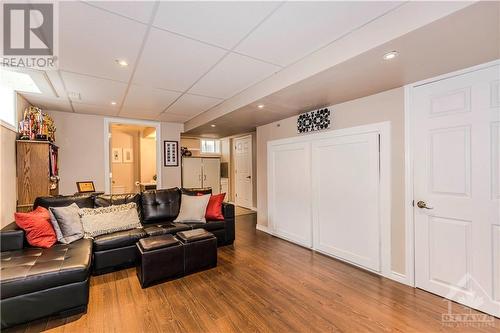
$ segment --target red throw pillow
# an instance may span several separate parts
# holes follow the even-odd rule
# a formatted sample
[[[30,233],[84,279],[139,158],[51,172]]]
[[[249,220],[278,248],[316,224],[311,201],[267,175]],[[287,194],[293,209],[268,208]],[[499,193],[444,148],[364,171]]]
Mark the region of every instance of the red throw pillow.
[[[205,220],[224,220],[224,217],[222,213],[222,204],[225,197],[225,193],[220,193],[222,194],[213,195],[210,197],[209,202],[207,206],[205,218],[207,219]]]
[[[25,231],[27,240],[31,246],[45,248],[49,248],[55,244],[57,240],[55,232],[50,221],[50,214],[48,210],[40,206],[33,211],[26,213],[15,213],[15,221],[18,226]]]

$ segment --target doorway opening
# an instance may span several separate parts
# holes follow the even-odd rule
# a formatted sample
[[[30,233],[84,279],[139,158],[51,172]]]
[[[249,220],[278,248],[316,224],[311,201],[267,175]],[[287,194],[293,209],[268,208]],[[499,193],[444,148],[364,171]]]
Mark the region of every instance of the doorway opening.
[[[158,140],[159,134],[159,127],[156,123],[124,122],[118,119],[116,122],[108,120],[105,127],[108,133],[108,137],[106,151],[107,155],[105,160],[107,164],[106,168],[108,175],[106,178],[106,193],[116,194],[135,193],[159,188],[161,178],[159,174],[160,168],[158,162],[160,159]]]

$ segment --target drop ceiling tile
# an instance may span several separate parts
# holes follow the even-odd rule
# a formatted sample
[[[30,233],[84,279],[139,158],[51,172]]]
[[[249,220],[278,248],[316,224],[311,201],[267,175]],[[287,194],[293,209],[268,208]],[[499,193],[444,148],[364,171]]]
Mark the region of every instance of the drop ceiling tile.
[[[76,113],[81,113],[98,115],[113,116],[118,112],[118,108],[111,107],[107,106],[95,105],[91,104],[77,103],[73,102],[73,109],[74,107]]]
[[[191,117],[190,116],[174,114],[170,113],[163,113],[157,118],[161,121],[168,122],[183,123],[189,119]]]
[[[117,108],[122,101],[127,85],[127,84],[121,82],[97,78],[73,73],[61,72],[61,75],[65,84],[67,92],[75,92],[80,94],[81,100],[74,102],[88,104],[101,105],[104,107],[108,107],[113,100],[118,103]]]
[[[287,2],[274,13],[234,50],[238,52],[277,64],[285,66],[299,59],[337,39],[345,34],[390,10],[400,4],[399,2],[382,2],[378,1],[368,2],[345,1],[331,2],[326,1],[320,2],[308,1],[304,2]]]
[[[181,95],[181,92],[175,92],[167,90],[147,87],[145,86],[131,85],[125,100],[123,107],[129,109],[138,109],[156,111],[157,116],[161,112]]]
[[[166,113],[170,113],[192,117],[198,114],[207,110],[216,105],[222,101],[222,99],[193,95],[189,94],[185,94],[178,99],[175,103],[166,110]]]
[[[117,14],[139,21],[143,23],[149,23],[153,10],[155,2],[153,1],[84,1],[92,5]]]
[[[273,74],[281,69],[280,67],[256,60],[242,55],[231,53],[226,57],[214,68],[191,88],[189,92],[202,95],[223,98],[228,98]]]
[[[199,40],[226,48],[232,48],[253,28],[279,5],[279,2],[249,2],[237,1],[233,2],[225,1],[220,2],[208,1],[179,1],[166,1],[160,3],[153,25],[157,27],[178,33]]]
[[[147,41],[142,55],[134,76],[133,82],[139,84],[177,91],[184,91],[188,88],[203,74],[207,72],[226,52],[225,50],[188,39],[160,30],[152,28]]]
[[[65,96],[60,98],[55,98],[47,97],[43,95],[39,94],[28,94],[26,93],[21,95],[27,99],[30,103],[30,104],[38,107],[42,109],[42,111],[54,111],[73,112],[70,104],[68,100]]]
[[[158,120],[158,118],[162,111],[154,110],[148,110],[137,108],[122,108],[118,116],[123,117],[137,119]]]
[[[129,78],[146,31],[146,25],[112,14],[80,2],[70,1],[72,2],[60,2],[60,20],[59,24],[61,28],[59,34],[59,68],[63,70],[80,73],[127,82]],[[124,68],[116,64],[115,59],[125,59],[130,65]]]

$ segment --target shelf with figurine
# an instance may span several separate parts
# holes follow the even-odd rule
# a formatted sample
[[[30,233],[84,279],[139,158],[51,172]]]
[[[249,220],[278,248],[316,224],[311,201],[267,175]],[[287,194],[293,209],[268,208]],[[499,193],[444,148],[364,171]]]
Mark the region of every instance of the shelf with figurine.
[[[18,140],[44,141],[48,141],[53,143],[55,140],[55,134],[56,128],[53,120],[47,113],[43,113],[41,109],[35,106],[31,106],[25,109],[23,117],[19,124],[19,136]]]

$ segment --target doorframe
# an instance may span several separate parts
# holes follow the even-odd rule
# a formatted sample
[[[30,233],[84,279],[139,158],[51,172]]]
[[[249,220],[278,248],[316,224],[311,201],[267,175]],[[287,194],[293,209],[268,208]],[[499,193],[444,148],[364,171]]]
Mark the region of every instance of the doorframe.
[[[254,208],[253,204],[253,197],[254,193],[253,189],[255,180],[254,177],[253,162],[254,164],[253,157],[254,159],[253,152],[253,142],[252,134],[248,134],[243,136],[233,138],[232,142],[233,146],[232,148],[234,160],[234,169],[232,170],[236,171],[236,146],[235,141],[237,140],[249,138],[250,140],[250,155],[251,153],[250,159],[251,163],[250,164],[251,188],[251,204],[249,207],[240,205],[237,205],[245,208],[256,211],[256,208]],[[237,190],[237,180],[236,173],[235,171],[233,176],[234,180],[234,195],[235,193],[234,199],[235,205],[237,202],[237,196],[236,198]]]
[[[157,181],[156,179],[157,188],[161,188],[162,179],[161,175],[162,167],[162,151],[161,128],[161,123],[156,121],[141,120],[115,117],[104,117],[104,175],[105,193],[111,193],[110,172],[110,142],[109,138],[110,132],[110,125],[116,123],[134,125],[152,127],[156,129],[156,163]]]
[[[411,101],[413,88],[414,89],[420,86],[465,74],[480,70],[500,64],[500,60],[495,60],[485,63],[462,69],[412,83],[404,86],[404,130],[405,168],[405,253],[405,266],[406,274],[402,274],[397,272],[392,272],[395,277],[399,276],[399,282],[415,287],[415,277],[416,273],[415,268],[415,231],[414,214],[415,212],[413,204],[414,198],[414,171],[413,160],[415,138],[414,137],[415,113],[412,109]]]

